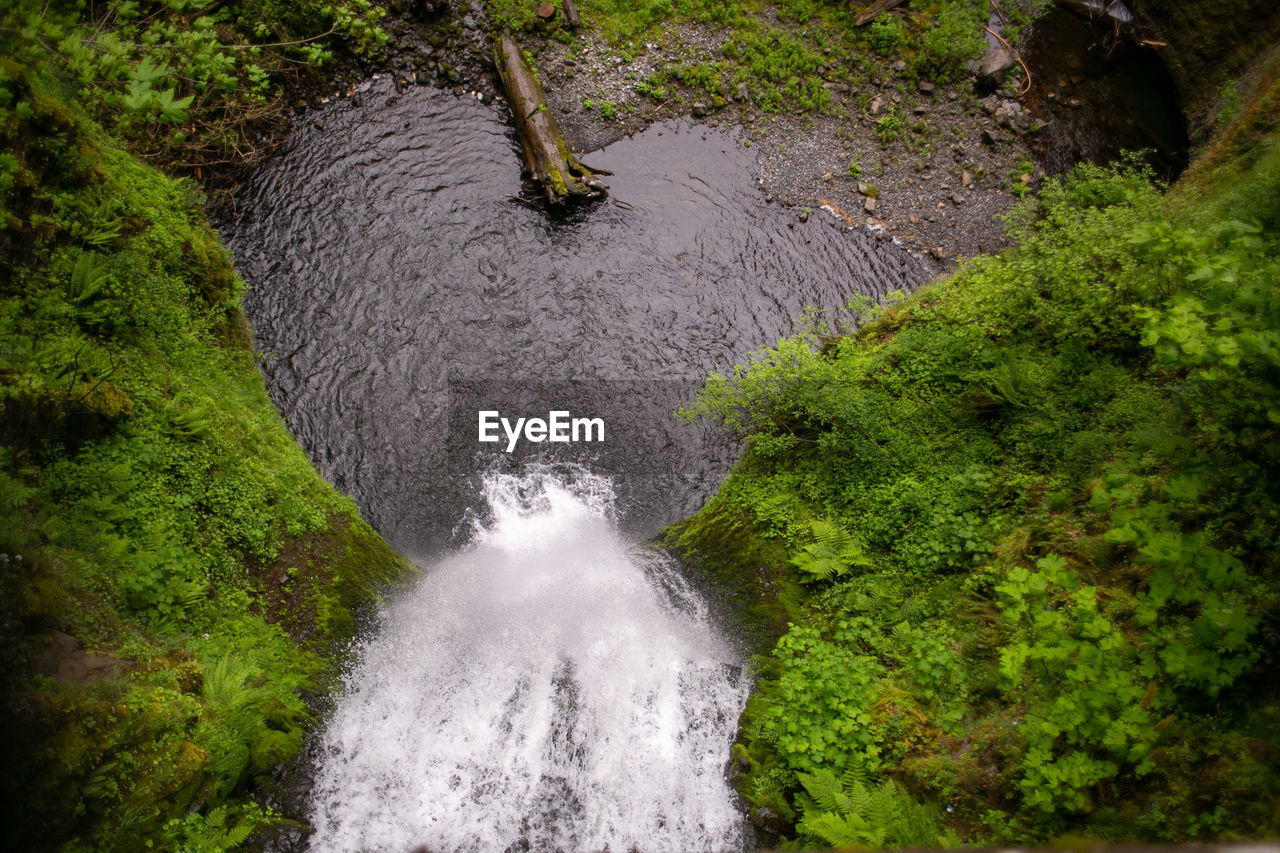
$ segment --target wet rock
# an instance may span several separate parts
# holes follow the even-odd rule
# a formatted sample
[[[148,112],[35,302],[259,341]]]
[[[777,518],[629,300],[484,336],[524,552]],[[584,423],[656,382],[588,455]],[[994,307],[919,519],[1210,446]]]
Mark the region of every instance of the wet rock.
[[[1019,102],[1012,100],[1002,100],[994,112],[994,116],[996,123],[1009,129],[1013,129],[1017,127],[1023,117],[1022,112],[1022,106]]]
[[[1015,58],[1012,52],[1001,44],[989,50],[981,61],[977,73],[979,87],[988,91],[996,89],[1002,81],[1007,70],[1014,64]]]
[[[31,673],[49,676],[60,682],[68,684],[93,684],[117,677],[133,667],[133,662],[108,655],[87,653],[78,639],[63,632],[54,631],[42,639],[40,646],[32,653],[29,663]]]

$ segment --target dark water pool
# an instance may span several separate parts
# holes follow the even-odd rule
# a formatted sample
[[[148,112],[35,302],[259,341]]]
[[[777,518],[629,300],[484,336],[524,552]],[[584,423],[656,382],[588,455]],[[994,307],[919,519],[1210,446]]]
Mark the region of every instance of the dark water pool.
[[[917,285],[925,274],[908,254],[863,232],[847,232],[819,210],[801,224],[794,211],[767,206],[754,184],[752,155],[734,135],[701,127],[660,125],[584,158],[614,172],[610,201],[557,216],[518,201],[521,165],[500,109],[425,87],[398,93],[385,78],[371,82],[357,104],[342,101],[308,117],[281,155],[250,178],[238,198],[238,215],[222,228],[251,291],[245,300],[271,393],[303,445],[336,486],[353,496],[371,522],[401,550],[423,556],[453,543],[468,508],[476,505],[481,471],[512,461],[498,445],[477,442],[477,411],[497,410],[514,418],[561,410],[606,421],[604,443],[523,446],[585,464],[616,483],[621,525],[641,537],[695,510],[721,480],[739,450],[728,438],[675,421],[670,412],[695,392],[707,371],[739,362],[753,350],[791,332],[806,306],[837,310],[857,293],[875,297]]]

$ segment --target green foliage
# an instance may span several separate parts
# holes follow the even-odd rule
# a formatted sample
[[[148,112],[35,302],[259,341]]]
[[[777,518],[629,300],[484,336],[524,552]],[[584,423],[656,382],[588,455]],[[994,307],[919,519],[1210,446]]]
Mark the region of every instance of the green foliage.
[[[335,48],[365,56],[376,56],[389,39],[377,24],[385,12],[367,0],[345,0],[326,4],[317,0],[288,4],[267,0],[232,5],[178,2],[145,10],[132,0],[116,0],[103,4],[46,3],[21,0],[0,11],[0,29],[14,35],[6,37],[9,54],[35,66],[55,64],[58,77],[97,120],[149,154],[182,160],[188,166],[252,152],[264,120],[280,120],[285,109],[280,84],[332,59]]]
[[[184,817],[171,819],[165,826],[164,845],[167,849],[181,850],[185,853],[219,853],[223,851],[239,849],[248,839],[254,830],[270,822],[273,815],[254,802],[236,809],[224,805],[213,808],[207,814],[189,813]]]
[[[1154,769],[1150,757],[1156,736],[1152,715],[1142,704],[1146,680],[1137,665],[1137,650],[1115,624],[1100,611],[1097,587],[1083,585],[1061,557],[1051,556],[1037,560],[1038,573],[1014,566],[996,587],[1002,603],[1002,617],[1016,629],[1011,642],[1000,650],[1000,673],[1003,689],[1016,695],[1028,694],[1023,730],[1027,743],[1020,786],[1026,806],[1050,813],[1060,810],[1082,812],[1090,806],[1090,793],[1101,781],[1118,781],[1122,770],[1140,777]]]
[[[817,519],[808,523],[813,540],[792,560],[797,567],[815,580],[825,580],[848,573],[855,566],[868,566],[872,563],[865,553],[861,544],[849,533],[830,521]]]
[[[916,802],[893,781],[870,783],[858,772],[846,772],[842,778],[824,768],[812,774],[798,774],[807,798],[802,800],[803,816],[797,824],[799,839],[807,847],[820,843],[839,849],[860,848],[883,850],[909,848],[928,849],[955,845],[952,837],[942,832],[937,811]]]
[[[739,751],[750,763],[740,788],[751,803],[796,822],[804,843],[857,843],[864,826],[829,803],[814,811],[812,786],[859,767],[893,775],[915,799],[946,798],[966,842],[1032,842],[1062,835],[1170,840],[1228,831],[1244,837],[1269,833],[1280,776],[1251,757],[1280,748],[1263,688],[1276,648],[1275,538],[1280,531],[1280,400],[1276,231],[1265,222],[1222,219],[1249,190],[1172,213],[1132,158],[1111,171],[1089,166],[1045,185],[1010,221],[1020,245],[996,258],[979,260],[839,336],[814,327],[711,379],[684,416],[717,420],[748,441],[748,451],[715,500],[754,521],[752,535],[777,543],[810,597],[790,609],[793,624],[760,666],[760,684],[745,713]]]
[[[895,106],[889,109],[876,123],[876,133],[882,145],[887,145],[902,138],[905,132],[906,126],[905,121]]]
[[[885,13],[875,18],[868,26],[865,33],[865,38],[871,49],[882,56],[888,57],[893,55],[902,48],[906,41],[905,28],[901,20],[893,15]]]
[[[0,131],[10,180],[0,195],[0,237],[6,269],[0,283],[0,620],[4,628],[3,703],[17,746],[0,783],[15,846],[135,850],[159,841],[173,849],[226,849],[270,817],[248,803],[248,788],[299,749],[310,718],[299,691],[318,689],[332,674],[332,647],[354,630],[353,610],[406,568],[311,467],[268,399],[247,342],[238,306],[242,286],[189,184],[167,179],[106,142],[104,133],[33,72],[0,62]],[[129,663],[128,674],[99,684],[70,684],[29,672],[25,662],[50,647],[56,630]],[[139,93],[163,79],[154,64],[134,69]],[[283,575],[303,584],[285,597],[275,588]]]
[[[920,38],[920,52],[914,61],[919,69],[938,79],[957,79],[966,72],[965,64],[970,60],[981,58],[986,49],[983,28],[987,20],[986,3],[971,3],[966,0],[946,0],[937,14],[934,26],[926,28]]]

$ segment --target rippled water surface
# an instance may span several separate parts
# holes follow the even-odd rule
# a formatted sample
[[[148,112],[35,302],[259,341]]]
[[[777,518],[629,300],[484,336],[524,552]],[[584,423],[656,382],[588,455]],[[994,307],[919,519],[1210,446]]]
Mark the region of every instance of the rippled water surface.
[[[621,524],[642,537],[696,509],[720,480],[738,451],[728,441],[670,418],[710,369],[739,362],[751,350],[789,332],[806,305],[836,309],[857,293],[877,296],[916,284],[922,274],[908,255],[863,233],[845,232],[817,210],[806,225],[793,212],[765,204],[753,183],[751,154],[734,135],[703,128],[659,126],[584,158],[615,173],[609,202],[557,216],[519,202],[520,168],[513,139],[498,109],[424,87],[397,94],[386,80],[374,82],[358,105],[342,101],[307,119],[282,154],[250,180],[239,199],[239,215],[223,229],[251,291],[246,301],[272,395],[319,466],[398,548],[422,556],[457,542],[466,510],[480,506],[481,475],[503,451],[476,441],[477,410],[544,416],[552,409],[605,418],[606,442],[556,447],[616,482]]]

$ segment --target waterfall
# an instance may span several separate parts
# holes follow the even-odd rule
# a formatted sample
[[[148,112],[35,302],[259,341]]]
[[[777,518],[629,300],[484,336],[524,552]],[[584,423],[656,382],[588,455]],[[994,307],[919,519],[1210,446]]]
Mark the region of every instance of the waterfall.
[[[313,851],[409,851],[420,845],[431,851],[710,851],[743,849],[745,823],[726,775],[730,747],[749,687],[740,655],[713,626],[705,605],[665,553],[624,542],[612,519],[612,488],[607,480],[581,470],[540,468],[485,477],[483,511],[467,549],[428,568],[418,585],[389,606],[377,631],[366,641],[321,741],[311,807]]]

